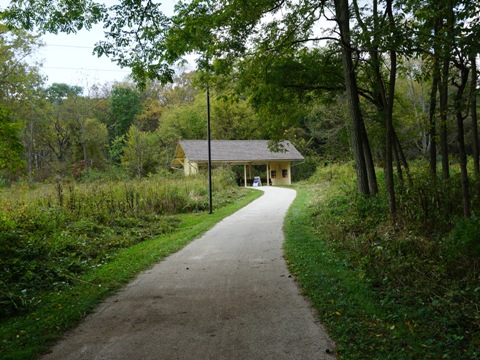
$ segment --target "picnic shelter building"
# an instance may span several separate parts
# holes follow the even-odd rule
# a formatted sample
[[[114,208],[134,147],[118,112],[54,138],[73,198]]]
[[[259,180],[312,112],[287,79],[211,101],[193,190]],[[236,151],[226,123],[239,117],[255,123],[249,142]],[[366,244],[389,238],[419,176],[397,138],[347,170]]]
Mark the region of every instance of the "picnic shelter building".
[[[305,159],[296,148],[288,141],[281,141],[278,145],[279,151],[272,151],[269,147],[269,140],[211,140],[211,161],[212,165],[243,165],[243,176],[242,181],[245,186],[252,185],[253,175],[252,170],[254,165],[261,165],[267,167],[262,177],[266,181],[265,185],[290,185],[292,181],[291,174],[291,170],[292,162],[299,162]],[[178,166],[182,166],[186,176],[198,173],[200,166],[204,166],[208,164],[208,145],[207,140],[180,140],[177,146],[174,159],[171,165]]]

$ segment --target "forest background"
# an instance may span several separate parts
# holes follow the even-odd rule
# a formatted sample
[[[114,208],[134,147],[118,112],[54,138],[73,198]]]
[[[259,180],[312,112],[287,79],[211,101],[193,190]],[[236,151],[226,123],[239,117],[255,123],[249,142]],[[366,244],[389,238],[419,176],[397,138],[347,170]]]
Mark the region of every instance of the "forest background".
[[[468,358],[478,357],[480,320],[478,305],[480,293],[480,222],[478,218],[480,189],[478,118],[479,85],[477,68],[480,32],[479,4],[469,1],[418,1],[398,0],[346,1],[206,1],[178,2],[173,17],[163,15],[154,1],[123,1],[109,7],[93,1],[28,2],[14,1],[4,13],[1,36],[2,80],[0,87],[0,166],[2,187],[17,183],[47,182],[60,185],[66,179],[78,182],[171,176],[170,162],[178,139],[206,139],[206,91],[209,87],[212,101],[212,138],[217,139],[251,139],[290,140],[307,159],[295,168],[296,180],[308,179],[315,184],[310,191],[320,191],[321,185],[330,189],[332,210],[316,202],[308,216],[317,225],[331,215],[333,248],[350,255],[348,266],[358,271],[359,277],[368,279],[389,305],[415,297],[424,307],[430,306],[440,319],[433,338],[442,343],[440,354],[450,347]],[[24,58],[41,44],[29,31],[72,32],[98,22],[104,24],[108,40],[98,43],[95,51],[132,70],[132,81],[83,87],[70,84],[45,85],[37,67],[26,63]],[[197,53],[197,72],[178,73],[184,55]],[[430,288],[419,274],[435,279],[436,287]],[[403,325],[413,334],[416,330],[408,320]],[[448,335],[438,340],[442,331]]]

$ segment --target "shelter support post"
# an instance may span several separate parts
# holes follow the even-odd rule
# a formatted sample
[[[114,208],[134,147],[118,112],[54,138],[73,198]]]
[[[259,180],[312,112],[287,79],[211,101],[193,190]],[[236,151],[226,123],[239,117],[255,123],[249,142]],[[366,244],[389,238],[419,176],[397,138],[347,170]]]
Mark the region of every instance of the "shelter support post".
[[[288,185],[291,185],[292,184],[291,169],[291,162],[288,162]]]
[[[270,172],[270,163],[267,162],[266,167],[266,178],[267,186],[270,186],[270,180],[269,176]]]
[[[244,163],[244,186],[247,187],[247,165],[248,164]]]

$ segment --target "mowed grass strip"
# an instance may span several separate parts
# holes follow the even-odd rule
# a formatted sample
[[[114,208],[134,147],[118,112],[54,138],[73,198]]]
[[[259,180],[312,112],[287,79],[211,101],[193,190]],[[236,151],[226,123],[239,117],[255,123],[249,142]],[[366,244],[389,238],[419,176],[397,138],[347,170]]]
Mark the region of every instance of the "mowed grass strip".
[[[37,358],[43,353],[67,330],[71,328],[95,308],[97,304],[109,295],[117,291],[137,274],[151,267],[159,261],[182,248],[191,241],[199,237],[221,220],[235,212],[262,195],[264,192],[251,190],[239,200],[232,204],[216,210],[213,214],[199,213],[176,215],[181,221],[180,227],[173,232],[157,238],[146,240],[131,247],[120,250],[117,255],[101,267],[88,272],[76,280],[74,285],[67,290],[55,293],[45,294],[35,311],[12,318],[0,324],[0,359],[5,360],[20,360]]]
[[[286,259],[290,270],[297,278],[305,295],[309,297],[317,311],[321,322],[325,325],[331,337],[336,343],[336,351],[339,359],[400,359],[417,358],[411,348],[411,334],[408,327],[398,322],[389,321],[388,316],[376,297],[374,292],[358,273],[350,268],[344,257],[328,244],[336,239],[328,239],[328,230],[322,233],[322,224],[313,222],[323,217],[318,215],[318,199],[314,199],[318,194],[312,185],[297,186],[297,196],[286,217],[284,228],[286,238],[284,246]]]

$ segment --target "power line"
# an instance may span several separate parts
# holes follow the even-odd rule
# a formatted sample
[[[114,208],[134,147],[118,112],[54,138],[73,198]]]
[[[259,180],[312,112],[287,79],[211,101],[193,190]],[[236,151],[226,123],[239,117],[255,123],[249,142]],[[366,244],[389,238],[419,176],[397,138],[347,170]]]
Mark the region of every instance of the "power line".
[[[80,68],[60,67],[52,67],[44,66],[41,68],[46,69],[64,70],[68,70],[70,71],[74,70],[85,71],[94,71],[113,72],[122,72],[127,73],[130,71],[126,70],[122,70],[108,69],[104,69],[84,68]]]
[[[76,48],[89,49],[93,49],[93,47],[91,46],[72,45],[58,44],[52,44],[46,43],[45,46],[59,47],[68,48]]]

